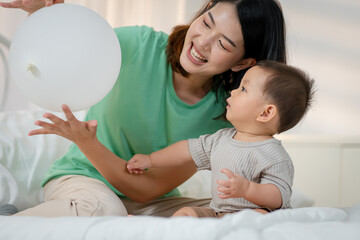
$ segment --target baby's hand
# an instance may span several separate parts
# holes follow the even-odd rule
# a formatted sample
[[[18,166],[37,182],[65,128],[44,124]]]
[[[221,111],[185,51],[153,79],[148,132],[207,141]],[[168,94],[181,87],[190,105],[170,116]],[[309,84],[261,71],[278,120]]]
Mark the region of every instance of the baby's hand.
[[[144,169],[150,168],[151,166],[151,162],[150,155],[139,154],[136,154],[128,161],[127,166],[127,171],[128,169],[129,173],[142,174]]]
[[[234,198],[238,198],[245,197],[247,193],[250,186],[250,181],[248,180],[244,177],[240,175],[234,173],[228,169],[226,169],[226,168],[221,170],[221,172],[227,175],[229,179],[227,180],[218,180],[217,183],[219,186],[218,185],[217,189],[219,192],[218,196],[223,199]]]

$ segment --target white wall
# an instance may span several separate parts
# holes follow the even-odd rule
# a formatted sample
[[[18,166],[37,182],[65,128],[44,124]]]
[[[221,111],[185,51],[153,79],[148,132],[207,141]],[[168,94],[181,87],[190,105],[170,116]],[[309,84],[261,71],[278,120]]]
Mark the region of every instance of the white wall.
[[[358,174],[360,167],[360,136],[356,137],[352,137],[309,135],[282,135],[280,137],[285,148],[291,157],[294,164],[295,172],[293,188],[299,191],[314,200],[314,206],[343,207],[348,207],[356,204],[360,204],[360,193],[358,185],[360,181],[360,175]]]
[[[360,135],[360,12],[360,0],[282,0],[285,17],[287,21],[289,54],[289,63],[293,64],[308,71],[311,76],[316,80],[318,89],[313,109],[309,113],[303,124],[290,131],[295,133]]]
[[[338,134],[345,135],[360,135],[360,96],[359,92],[360,86],[360,49],[359,45],[360,39],[360,2],[356,0],[281,0],[287,24],[289,59],[289,63],[305,70],[316,80],[317,92],[313,108],[302,123],[288,133],[332,135]],[[114,27],[119,26],[137,24],[144,24],[153,26],[158,30],[169,32],[174,25],[188,21],[206,0],[78,0],[66,1],[69,2],[85,5],[95,10],[109,21]],[[11,39],[19,24],[26,18],[26,14],[20,11],[0,9],[0,33]],[[10,111],[21,109],[37,108],[29,103],[18,91],[11,81],[10,91],[5,110]],[[3,67],[0,62],[0,100],[3,95]]]

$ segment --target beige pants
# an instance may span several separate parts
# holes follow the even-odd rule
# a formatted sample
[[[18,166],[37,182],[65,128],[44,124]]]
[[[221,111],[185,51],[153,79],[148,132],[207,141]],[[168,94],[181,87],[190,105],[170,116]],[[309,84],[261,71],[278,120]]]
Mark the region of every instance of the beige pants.
[[[138,215],[148,215],[169,217],[177,210],[185,206],[208,206],[211,199],[198,199],[175,197],[160,199],[145,203],[137,203],[130,200],[121,199],[109,188],[102,182],[96,179],[77,175],[68,175],[52,180],[45,185],[44,190],[44,203],[38,205],[20,212],[14,215],[21,216],[38,216],[49,217],[72,216],[106,216],[110,215],[125,216],[129,214]]]
[[[207,217],[214,218],[221,218],[226,215],[229,214],[236,213],[234,212],[215,212],[212,208],[206,207],[191,207],[192,211],[194,211],[199,218],[209,218]],[[257,209],[251,209],[253,210],[260,213],[265,214],[271,212],[272,212],[272,210],[268,208],[259,208]],[[183,217],[184,215],[186,216],[188,214],[184,214]],[[186,211],[185,209],[184,211]],[[240,209],[239,211],[241,211]]]

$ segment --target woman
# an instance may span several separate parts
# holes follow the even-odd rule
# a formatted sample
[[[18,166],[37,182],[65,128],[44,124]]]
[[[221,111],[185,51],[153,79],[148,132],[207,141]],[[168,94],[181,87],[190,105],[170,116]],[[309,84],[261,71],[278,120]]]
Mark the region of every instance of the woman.
[[[225,100],[230,90],[237,88],[246,69],[263,59],[285,62],[285,33],[283,16],[279,4],[274,0],[222,0],[210,1],[189,25],[175,27],[170,36],[147,27],[127,27],[115,29],[122,48],[122,66],[117,83],[112,90],[101,102],[90,108],[85,122],[77,121],[67,106],[63,106],[67,122],[49,113],[43,116],[51,120],[54,124],[36,121],[43,128],[31,131],[28,135],[45,134],[57,134],[74,142],[66,155],[55,162],[43,181],[45,202],[33,208],[18,213],[18,215],[55,216],[87,216],[140,214],[163,216],[169,216],[183,206],[206,206],[210,200],[206,199],[199,200],[179,197],[179,193],[175,188],[194,174],[196,170],[192,164],[174,168],[151,169],[141,176],[130,175],[126,170],[126,162],[136,153],[147,154],[165,147],[175,142],[204,134],[210,134],[221,128],[231,126],[220,117],[225,112]],[[33,5],[24,6],[20,4],[16,6],[31,12],[44,5],[44,1],[33,0]]]

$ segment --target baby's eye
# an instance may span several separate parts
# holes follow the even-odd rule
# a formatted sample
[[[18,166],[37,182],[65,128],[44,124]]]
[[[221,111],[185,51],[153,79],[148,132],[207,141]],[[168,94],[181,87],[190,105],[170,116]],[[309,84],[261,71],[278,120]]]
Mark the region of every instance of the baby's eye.
[[[247,90],[243,87],[241,87],[241,91],[244,92]]]

